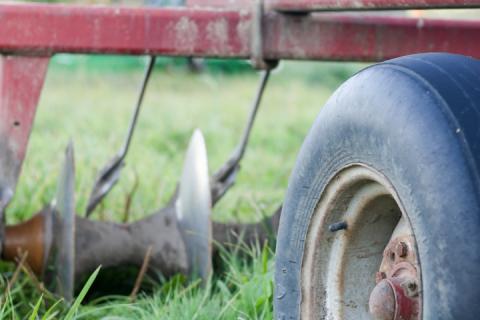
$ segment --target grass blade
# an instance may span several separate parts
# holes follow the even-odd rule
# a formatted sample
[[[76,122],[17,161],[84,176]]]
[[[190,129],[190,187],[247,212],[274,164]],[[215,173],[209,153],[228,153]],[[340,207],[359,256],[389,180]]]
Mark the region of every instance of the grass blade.
[[[82,302],[93,283],[97,276],[99,272],[101,267],[98,267],[92,274],[89,278],[78,296],[75,300],[72,306],[67,314],[64,319],[65,320],[70,320],[74,319],[74,316],[81,303]]]
[[[36,304],[33,310],[31,316],[30,314],[29,320],[35,320],[37,318],[38,312],[40,306],[42,301],[43,301],[43,295],[41,295]]]
[[[58,305],[63,301],[63,299],[59,299],[48,309],[44,315],[43,314],[42,320],[47,320],[51,319],[55,316],[56,312],[55,313],[53,312]]]

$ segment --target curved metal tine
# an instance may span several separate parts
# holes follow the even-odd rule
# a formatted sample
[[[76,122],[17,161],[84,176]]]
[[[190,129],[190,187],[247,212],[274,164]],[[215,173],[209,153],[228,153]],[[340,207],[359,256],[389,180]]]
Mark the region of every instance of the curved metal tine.
[[[212,205],[214,205],[226,192],[234,183],[236,178],[236,175],[239,169],[239,164],[244,154],[249,141],[250,134],[265,90],[270,74],[270,68],[262,72],[258,88],[252,105],[247,123],[239,143],[230,157],[212,177]]]
[[[212,234],[211,211],[211,195],[209,179],[207,153],[204,139],[201,131],[197,129],[192,136],[187,150],[180,182],[177,200],[175,204],[175,209],[180,231],[186,247],[188,260],[188,267],[190,276],[195,277],[199,276],[205,284],[211,272],[212,264]]]
[[[55,213],[54,247],[54,267],[52,279],[55,291],[69,301],[73,300],[74,286],[74,268],[75,246],[74,240],[75,238],[75,175],[74,152],[73,143],[70,141],[65,153],[65,158],[61,174],[59,180],[55,197],[52,205]]]
[[[119,179],[121,171],[124,165],[124,159],[128,152],[132,137],[134,132],[146,89],[147,85],[155,63],[155,56],[150,56],[148,61],[146,67],[143,79],[139,89],[139,92],[135,106],[133,115],[131,119],[127,135],[123,145],[119,151],[99,172],[95,181],[89,200],[86,211],[86,215],[87,217],[93,212],[96,207],[109,192],[117,182]]]

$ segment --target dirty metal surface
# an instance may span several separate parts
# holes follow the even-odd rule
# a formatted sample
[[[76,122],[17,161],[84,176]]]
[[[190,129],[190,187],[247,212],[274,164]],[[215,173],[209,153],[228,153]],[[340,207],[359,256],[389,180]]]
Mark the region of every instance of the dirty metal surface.
[[[45,76],[49,59],[42,57],[34,57],[0,56],[0,63],[0,166],[0,220],[3,221],[3,211],[13,195],[25,154],[28,140],[41,90],[43,86]]]
[[[406,219],[402,218],[395,229],[390,240],[383,253],[383,258],[376,276],[376,286],[372,291],[369,301],[369,305],[370,313],[377,319],[408,320],[414,320],[421,319],[421,307],[422,303],[421,286],[421,270],[417,252],[415,239]]]
[[[231,9],[234,8],[239,9],[248,8],[252,8],[256,0],[186,0],[186,6],[191,7],[206,8],[210,7],[211,8],[227,8]]]
[[[239,11],[198,10],[174,8],[140,8],[37,4],[20,5],[14,4],[2,4],[0,8],[0,16],[2,16],[2,27],[0,31],[0,47],[2,52],[12,52],[32,55],[51,54],[58,52],[86,53],[139,54],[176,55],[200,55],[230,57],[248,57],[248,37],[249,17],[247,13]]]
[[[235,58],[251,58],[251,31],[252,19],[251,10],[230,8],[220,9],[190,7],[184,8],[130,8],[35,4],[1,4],[2,27],[0,33],[0,52],[34,55],[47,55],[59,52],[80,53],[141,54]],[[473,40],[480,34],[480,21],[454,21],[391,17],[338,15],[325,14],[289,15],[268,11],[264,20],[264,58],[270,60],[285,59],[335,60],[358,61],[379,61],[412,53],[436,51],[448,52],[480,57],[480,42]]]
[[[480,8],[480,0],[393,0],[266,0],[266,4],[268,8],[280,11],[295,12],[301,12],[319,10],[323,11],[334,10],[377,10],[400,9],[418,9],[441,8]]]
[[[460,21],[456,22],[445,20],[431,20],[412,18],[354,15],[327,14],[287,15],[270,12],[265,16],[265,31],[267,35],[279,35],[265,37],[265,51],[264,55],[270,59],[304,59],[315,60],[319,59],[356,61],[381,61],[404,55],[421,52],[448,52],[480,57],[480,42],[471,40],[477,38],[480,34],[480,22],[476,21],[472,22]]]
[[[28,141],[37,105],[43,85],[49,60],[48,58],[41,57],[0,56],[0,244],[4,241],[4,229],[3,224],[5,220],[4,215],[5,209],[13,197],[23,161],[25,156]]]

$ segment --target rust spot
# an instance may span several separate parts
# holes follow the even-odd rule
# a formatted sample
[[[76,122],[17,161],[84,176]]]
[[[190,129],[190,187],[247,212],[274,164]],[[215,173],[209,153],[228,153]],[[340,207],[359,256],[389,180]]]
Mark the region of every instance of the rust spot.
[[[228,27],[228,23],[224,18],[218,19],[208,23],[206,28],[207,34],[207,38],[213,45],[213,49],[222,49],[227,48],[228,51],[230,51],[230,48],[228,48],[229,31]]]
[[[417,29],[422,29],[424,26],[424,19],[420,18],[420,20],[419,18],[416,25]]]
[[[25,252],[28,252],[27,261],[28,264],[37,275],[42,274],[45,266],[45,252],[47,244],[45,230],[45,215],[41,212],[21,224],[6,227],[5,230],[3,254],[3,259],[10,261],[15,261],[15,259]]]
[[[187,17],[182,17],[175,25],[174,30],[175,28],[176,38],[175,36],[176,41],[176,45],[188,51],[193,52],[197,41],[198,35],[198,27],[196,23]]]

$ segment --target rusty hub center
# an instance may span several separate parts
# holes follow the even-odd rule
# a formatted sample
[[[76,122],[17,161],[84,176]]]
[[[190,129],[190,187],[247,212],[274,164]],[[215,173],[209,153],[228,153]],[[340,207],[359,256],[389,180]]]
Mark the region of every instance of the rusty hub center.
[[[408,234],[409,229],[405,223],[400,221],[390,241],[384,251],[380,270],[376,275],[376,287],[372,290],[369,301],[369,310],[374,319],[379,320],[415,320],[420,319],[420,308],[421,304],[419,268],[418,260],[415,250],[415,242],[414,237]]]
[[[9,261],[16,261],[23,254],[27,254],[26,262],[37,275],[41,275],[45,268],[45,263],[48,256],[51,240],[51,217],[48,210],[44,210],[34,216],[30,219],[17,225],[13,225],[5,227],[5,233],[3,246],[2,259]]]

